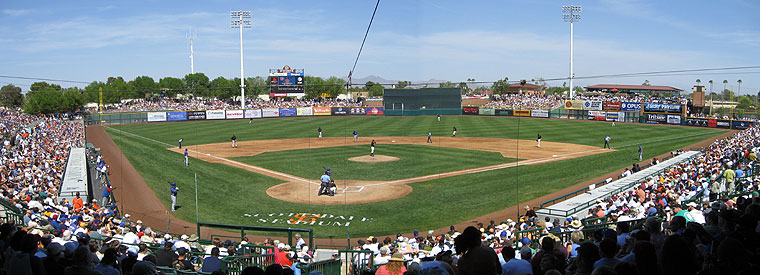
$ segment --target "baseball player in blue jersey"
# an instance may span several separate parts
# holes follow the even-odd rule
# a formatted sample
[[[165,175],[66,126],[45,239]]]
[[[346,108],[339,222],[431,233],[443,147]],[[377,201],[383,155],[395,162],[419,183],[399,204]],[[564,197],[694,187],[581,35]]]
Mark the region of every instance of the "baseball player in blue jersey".
[[[638,149],[639,157],[639,161],[642,161],[643,157],[643,148],[640,144]]]
[[[431,137],[432,135],[430,131],[429,130],[427,137],[427,143],[433,143]]]
[[[353,132],[354,142],[357,142],[358,140],[358,133],[355,129]]]
[[[170,195],[172,204],[171,206],[172,212],[175,212],[176,210],[176,203],[177,195],[179,188],[177,187],[175,182],[171,182]]]
[[[188,150],[186,149],[185,148],[184,155],[184,160],[185,166],[189,166]]]

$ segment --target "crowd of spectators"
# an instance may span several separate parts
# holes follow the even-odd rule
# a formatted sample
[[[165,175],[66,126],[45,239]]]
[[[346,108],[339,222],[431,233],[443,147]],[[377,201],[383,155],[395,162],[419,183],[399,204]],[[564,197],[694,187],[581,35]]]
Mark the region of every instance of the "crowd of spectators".
[[[123,101],[125,102],[114,104],[109,104],[104,107],[104,112],[108,113],[119,112],[129,112],[175,110],[179,111],[200,110],[234,109],[239,107],[239,102],[229,100],[188,98],[181,99],[160,97],[162,98],[132,99]],[[246,104],[246,108],[285,108],[308,107],[361,107],[363,102],[354,100],[324,99],[314,99],[308,100],[304,99],[280,100],[275,99],[268,101],[257,99],[247,99]],[[97,112],[97,108],[90,108],[90,112]]]
[[[564,96],[554,95],[519,94],[504,94],[500,95],[493,95],[492,100],[483,107],[493,107],[523,109],[535,109],[533,108],[545,109],[558,108],[563,107],[565,100],[571,99]],[[651,103],[684,104],[688,104],[688,99],[681,97],[666,97],[639,95],[617,94],[589,94],[587,95],[576,95],[575,100],[609,101],[624,102]]]

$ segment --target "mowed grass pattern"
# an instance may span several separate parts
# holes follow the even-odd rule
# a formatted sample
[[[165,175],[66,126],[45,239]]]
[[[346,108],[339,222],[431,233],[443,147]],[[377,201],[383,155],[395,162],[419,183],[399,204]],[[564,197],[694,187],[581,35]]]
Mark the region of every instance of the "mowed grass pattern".
[[[292,213],[322,213],[371,218],[371,222],[352,223],[350,227],[331,226],[315,227],[316,237],[344,236],[349,229],[352,236],[382,235],[445,227],[514,205],[519,201],[527,201],[631,165],[637,157],[637,144],[644,144],[644,154],[647,159],[725,132],[715,129],[663,126],[639,124],[618,124],[614,127],[604,122],[533,119],[519,119],[520,138],[532,140],[540,130],[544,140],[601,146],[603,135],[609,134],[617,151],[557,162],[511,168],[438,179],[410,184],[414,190],[407,196],[396,200],[356,205],[316,205],[293,203],[274,199],[266,195],[264,190],[283,181],[222,164],[212,164],[195,160],[186,168],[179,154],[165,150],[166,146],[124,133],[119,130],[172,144],[180,137],[185,138],[187,144],[226,142],[233,131],[241,140],[316,137],[316,128],[321,126],[326,136],[349,136],[355,127],[364,136],[424,136],[429,128],[435,132],[447,133],[455,124],[459,131],[458,136],[476,136],[510,138],[517,137],[517,118],[451,116],[436,122],[434,117],[322,117],[256,120],[251,127],[246,120],[147,124],[110,127],[106,130],[166,206],[170,205],[166,181],[177,181],[182,191],[177,199],[182,207],[174,215],[189,221],[195,220],[193,175],[197,172],[200,200],[200,220],[210,222],[270,226],[295,226],[280,223],[262,222],[245,214]],[[130,194],[119,194],[117,189],[117,199]]]
[[[386,180],[394,180],[428,175],[511,162],[516,159],[503,157],[500,153],[469,150],[442,147],[400,144],[377,144],[376,149],[376,154],[398,157],[398,161],[371,163],[348,161],[352,157],[369,155],[369,145],[361,145],[269,152],[250,157],[237,157],[232,159],[245,163],[305,178],[317,179],[324,172],[324,168],[330,168],[334,180],[365,180],[369,181]]]

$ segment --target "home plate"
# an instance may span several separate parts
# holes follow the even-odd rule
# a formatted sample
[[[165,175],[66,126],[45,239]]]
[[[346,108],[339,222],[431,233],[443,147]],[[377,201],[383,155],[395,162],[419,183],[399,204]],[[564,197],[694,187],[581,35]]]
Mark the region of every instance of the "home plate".
[[[559,157],[556,155],[552,155],[552,157]]]

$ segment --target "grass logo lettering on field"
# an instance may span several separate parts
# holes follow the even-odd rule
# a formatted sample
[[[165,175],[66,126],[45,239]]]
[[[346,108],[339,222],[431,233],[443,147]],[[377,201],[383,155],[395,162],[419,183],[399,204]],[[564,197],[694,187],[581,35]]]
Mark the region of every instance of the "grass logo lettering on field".
[[[256,222],[260,223],[273,224],[305,225],[327,226],[340,227],[349,227],[352,222],[366,223],[374,221],[374,218],[325,214],[303,213],[267,213],[263,214],[244,214],[243,217],[252,218],[256,218]],[[281,217],[291,217],[287,219],[279,218]]]

